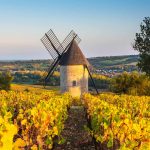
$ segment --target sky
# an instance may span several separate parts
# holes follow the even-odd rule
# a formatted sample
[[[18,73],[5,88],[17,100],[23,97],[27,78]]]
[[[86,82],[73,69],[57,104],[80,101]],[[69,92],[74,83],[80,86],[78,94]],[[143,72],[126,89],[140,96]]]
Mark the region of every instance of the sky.
[[[82,40],[79,45],[86,57],[108,56],[138,54],[132,47],[135,37],[135,33],[140,32],[140,25],[144,17],[150,16],[150,0],[0,0],[0,60],[9,60],[32,59],[45,59],[50,58],[50,56],[43,45],[40,40],[45,33],[51,28],[57,36],[60,41],[63,41],[67,34],[73,29],[78,35]]]

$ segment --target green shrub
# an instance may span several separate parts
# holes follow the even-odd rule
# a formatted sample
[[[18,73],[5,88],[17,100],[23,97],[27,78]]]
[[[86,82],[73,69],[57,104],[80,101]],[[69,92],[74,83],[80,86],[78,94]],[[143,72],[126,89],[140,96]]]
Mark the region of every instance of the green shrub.
[[[0,72],[0,90],[10,90],[10,88],[11,82],[13,78],[10,73],[11,72],[2,72],[4,73]]]
[[[122,93],[134,95],[150,95],[150,78],[144,74],[140,74],[136,72],[129,73],[126,72],[122,73],[122,74],[115,77],[111,79],[111,87],[110,85],[111,91],[118,93]]]

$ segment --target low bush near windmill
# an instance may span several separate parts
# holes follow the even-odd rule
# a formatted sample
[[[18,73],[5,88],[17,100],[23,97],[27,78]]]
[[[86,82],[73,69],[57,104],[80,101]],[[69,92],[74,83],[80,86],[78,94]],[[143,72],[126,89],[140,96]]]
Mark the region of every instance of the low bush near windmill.
[[[8,90],[6,91],[10,90],[12,79],[13,81],[13,78],[10,73],[11,72],[0,72],[0,90]]]
[[[110,81],[110,85],[111,85],[110,87],[112,91],[113,92],[123,94],[138,95],[140,96],[145,95],[150,96],[150,78],[144,74],[139,74],[138,72],[134,72],[130,73],[125,72],[121,74],[112,78]]]
[[[55,139],[60,140],[60,134],[64,127],[64,123],[67,117],[67,110],[69,106],[70,108],[71,102],[71,98],[69,94],[59,95],[52,92],[44,92],[40,93],[28,92],[18,92],[12,91],[8,92],[4,91],[0,91],[0,95],[1,99],[0,104],[0,149],[22,149],[20,148],[27,149],[51,149],[53,145]]]
[[[140,97],[136,96],[120,95],[122,96],[114,95],[102,94],[97,97],[89,94],[85,94],[83,97],[83,103],[87,110],[87,114],[89,122],[90,132],[93,135],[97,142],[98,147],[101,148],[120,149],[126,149],[130,150],[135,149],[149,149],[150,129],[149,131],[150,123],[150,119],[149,121],[150,114],[148,110],[149,110],[150,97],[142,96]]]

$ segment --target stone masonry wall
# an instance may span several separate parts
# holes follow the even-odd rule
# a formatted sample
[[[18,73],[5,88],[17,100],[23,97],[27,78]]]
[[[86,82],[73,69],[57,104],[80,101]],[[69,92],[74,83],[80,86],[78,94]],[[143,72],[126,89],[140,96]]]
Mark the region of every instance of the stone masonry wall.
[[[77,97],[82,96],[80,95],[84,92],[88,92],[88,72],[84,66],[82,65],[71,65],[67,66],[60,66],[60,85],[61,91],[62,93],[66,92],[70,92],[72,96],[76,97],[77,95]],[[76,83],[76,86],[73,86],[73,81],[77,82]]]

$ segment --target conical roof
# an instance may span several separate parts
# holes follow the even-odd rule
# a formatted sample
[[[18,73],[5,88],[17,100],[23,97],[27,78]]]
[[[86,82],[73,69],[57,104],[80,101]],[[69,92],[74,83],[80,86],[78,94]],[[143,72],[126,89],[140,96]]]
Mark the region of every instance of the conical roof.
[[[75,40],[73,40],[69,48],[66,53],[65,53],[61,59],[59,64],[62,65],[66,66],[67,65],[85,65],[89,66],[89,62],[88,61],[83,54],[81,50]]]

